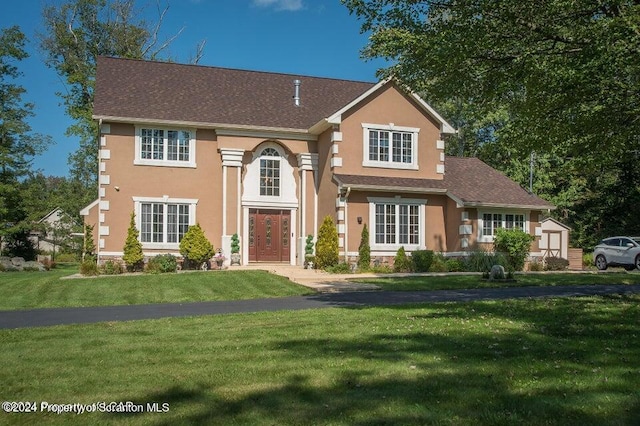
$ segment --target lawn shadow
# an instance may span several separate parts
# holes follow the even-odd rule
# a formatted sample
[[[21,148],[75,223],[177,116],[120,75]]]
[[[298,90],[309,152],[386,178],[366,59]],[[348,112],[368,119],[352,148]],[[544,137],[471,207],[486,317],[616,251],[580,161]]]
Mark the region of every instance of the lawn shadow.
[[[422,309],[395,306],[384,308],[409,313],[393,324],[422,324],[423,328],[368,332],[354,338],[344,338],[339,331],[311,338],[281,338],[267,349],[276,352],[283,362],[307,360],[305,369],[284,374],[279,381],[268,386],[230,394],[225,390],[203,382],[192,388],[171,387],[167,391],[131,396],[131,400],[169,402],[172,406],[171,416],[145,417],[145,423],[161,425],[178,424],[347,424],[351,425],[496,424],[571,424],[580,425],[633,424],[640,412],[636,387],[640,377],[636,368],[640,351],[639,341],[626,339],[631,335],[638,335],[639,309],[630,305],[638,297],[610,296],[610,301],[628,304],[621,318],[619,309],[608,312],[596,306],[597,298],[551,299],[535,303],[526,301],[432,304]],[[455,334],[442,324],[453,321],[461,323]],[[613,397],[616,407],[599,406]],[[345,365],[342,369],[333,367],[341,363]]]

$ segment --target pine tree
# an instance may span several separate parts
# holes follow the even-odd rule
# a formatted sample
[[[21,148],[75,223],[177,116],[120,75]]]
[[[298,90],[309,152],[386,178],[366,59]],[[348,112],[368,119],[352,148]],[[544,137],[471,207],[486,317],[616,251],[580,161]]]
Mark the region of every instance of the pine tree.
[[[180,254],[197,267],[210,259],[214,253],[213,247],[206,237],[199,224],[197,224],[190,227],[180,243]]]
[[[410,272],[411,268],[411,263],[409,259],[406,255],[404,247],[402,245],[398,250],[394,260],[394,267],[393,265],[394,272]]]
[[[123,251],[123,260],[125,263],[128,271],[132,272],[141,270],[143,265],[144,257],[142,249],[142,245],[139,240],[139,233],[135,223],[135,212],[131,213],[130,223],[127,234]]]
[[[370,266],[370,256],[369,233],[366,222],[365,222],[361,235],[361,239],[359,247],[358,268],[363,271],[369,270]]]
[[[330,216],[326,216],[319,230],[316,245],[316,268],[321,269],[337,265],[339,261],[338,234],[334,223]]]

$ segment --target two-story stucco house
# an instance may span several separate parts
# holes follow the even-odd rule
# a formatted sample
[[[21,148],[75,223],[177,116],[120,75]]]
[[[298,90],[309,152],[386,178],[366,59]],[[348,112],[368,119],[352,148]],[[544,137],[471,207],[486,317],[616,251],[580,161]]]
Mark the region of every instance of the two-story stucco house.
[[[189,226],[199,222],[211,243],[229,253],[231,234],[240,235],[242,262],[283,262],[300,265],[304,259],[304,241],[307,235],[315,236],[324,216],[331,216],[337,224],[341,256],[357,256],[362,228],[368,223],[372,256],[391,256],[403,245],[407,251],[426,249],[459,255],[492,242],[495,229],[517,227],[538,235],[542,213],[553,207],[478,159],[445,157],[443,137],[455,130],[421,98],[391,81],[372,83],[293,75],[103,57],[97,63],[94,115],[100,126],[99,198],[82,211],[86,222],[94,225],[100,261],[121,257],[130,215],[134,211],[145,254],[178,253],[179,242]],[[531,252],[539,251],[537,239]]]

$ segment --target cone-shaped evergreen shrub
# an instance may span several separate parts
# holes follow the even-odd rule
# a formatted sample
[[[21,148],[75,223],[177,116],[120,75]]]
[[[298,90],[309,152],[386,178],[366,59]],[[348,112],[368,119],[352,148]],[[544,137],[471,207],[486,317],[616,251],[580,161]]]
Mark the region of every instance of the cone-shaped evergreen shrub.
[[[369,270],[370,266],[370,256],[369,233],[368,229],[366,223],[365,223],[361,233],[361,239],[359,247],[358,268],[363,271]]]
[[[411,268],[411,263],[406,254],[403,246],[399,248],[395,257],[393,268],[395,272],[410,272]]]
[[[139,233],[135,223],[135,212],[132,212],[130,218],[130,224],[128,229],[123,252],[123,261],[124,261],[128,271],[133,272],[142,270],[144,262],[144,257],[142,249],[142,245],[139,240]]]
[[[240,248],[239,237],[237,233],[234,233],[231,238],[231,252],[232,254],[236,254],[240,252]]]
[[[316,268],[321,269],[337,265],[339,261],[338,236],[336,227],[330,216],[326,216],[319,230],[316,245],[316,249],[315,264]]]
[[[180,253],[195,267],[200,267],[201,264],[211,259],[214,253],[213,247],[204,234],[199,224],[197,224],[190,227],[180,243]]]

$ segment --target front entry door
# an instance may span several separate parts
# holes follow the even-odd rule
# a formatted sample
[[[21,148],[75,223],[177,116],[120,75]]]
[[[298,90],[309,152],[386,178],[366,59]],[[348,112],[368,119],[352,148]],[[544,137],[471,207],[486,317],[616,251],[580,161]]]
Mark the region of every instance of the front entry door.
[[[249,215],[249,261],[258,262],[289,262],[290,258],[290,243],[291,239],[290,218],[290,211],[285,210],[251,209]]]

